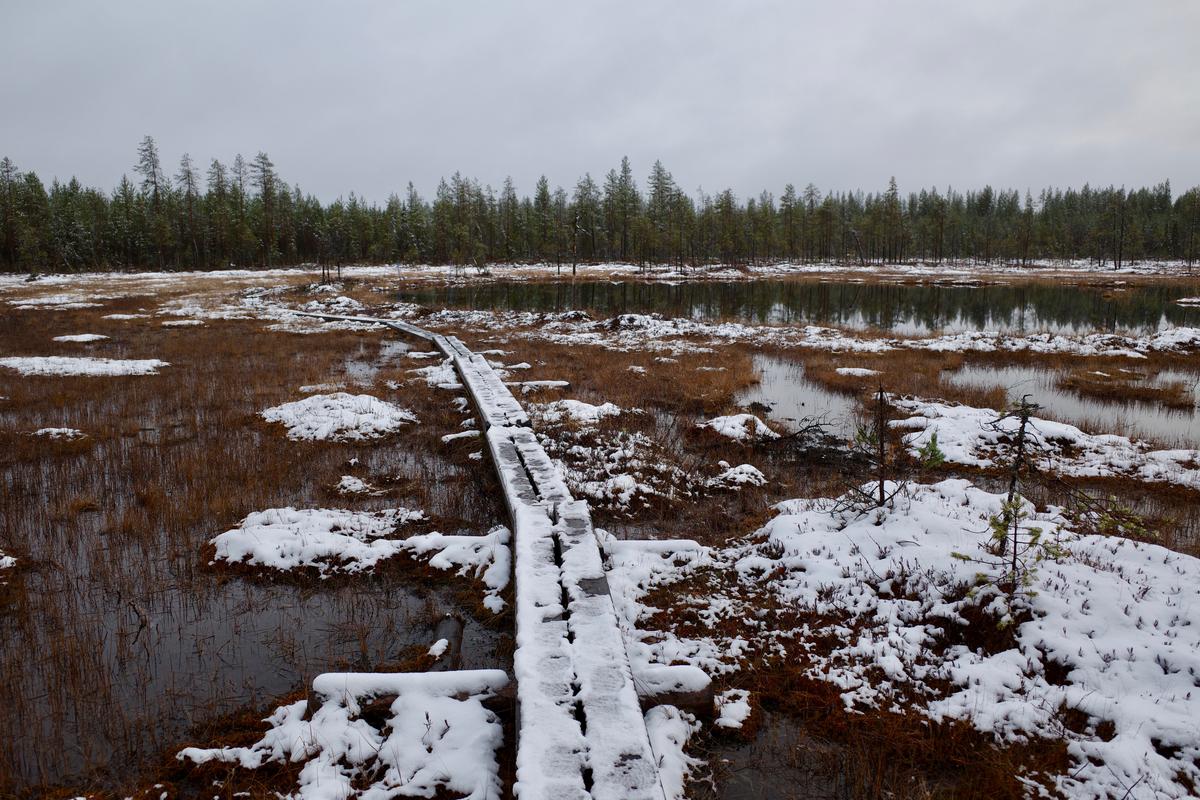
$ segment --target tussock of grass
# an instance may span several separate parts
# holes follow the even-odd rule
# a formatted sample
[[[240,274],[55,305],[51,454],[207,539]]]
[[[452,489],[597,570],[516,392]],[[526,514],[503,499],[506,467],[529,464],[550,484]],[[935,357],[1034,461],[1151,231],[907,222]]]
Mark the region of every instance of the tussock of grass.
[[[1196,405],[1189,387],[1181,381],[1162,383],[1147,382],[1150,376],[1140,371],[1117,370],[1110,372],[1095,368],[1074,370],[1057,381],[1058,387],[1088,397],[1092,397],[1109,402],[1134,402],[1158,404],[1168,408],[1191,409]]]

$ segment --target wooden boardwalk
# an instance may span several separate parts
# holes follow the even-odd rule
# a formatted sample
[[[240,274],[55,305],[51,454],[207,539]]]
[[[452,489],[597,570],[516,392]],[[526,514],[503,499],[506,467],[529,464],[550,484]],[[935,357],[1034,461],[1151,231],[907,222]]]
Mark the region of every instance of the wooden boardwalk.
[[[646,691],[639,696],[638,685],[666,693],[687,683],[694,691],[697,681],[694,668],[655,667],[655,680],[635,680],[603,566],[603,558],[586,501],[574,499],[530,427],[528,415],[484,357],[471,352],[460,340],[392,319],[296,312],[321,318],[379,324],[432,343],[453,365],[481,423],[487,447],[501,484],[513,532],[516,634],[513,670],[517,697],[517,780],[514,793],[523,800],[663,800],[664,796],[642,709]],[[675,683],[669,675],[675,669],[692,670]]]

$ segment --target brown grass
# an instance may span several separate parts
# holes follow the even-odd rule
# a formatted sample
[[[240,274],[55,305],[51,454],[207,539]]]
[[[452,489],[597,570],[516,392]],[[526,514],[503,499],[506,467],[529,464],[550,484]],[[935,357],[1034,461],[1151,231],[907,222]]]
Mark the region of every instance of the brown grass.
[[[743,637],[751,647],[735,680],[737,687],[751,690],[757,709],[785,717],[794,735],[788,766],[808,773],[813,783],[838,788],[829,795],[857,800],[882,797],[927,798],[1024,797],[1018,774],[1058,773],[1069,764],[1065,742],[1036,740],[1023,745],[1002,745],[963,720],[936,724],[910,706],[918,701],[898,697],[899,710],[846,711],[839,686],[813,676],[814,657],[842,645],[849,634],[830,634],[830,630],[858,629],[867,621],[846,616],[824,617],[778,603],[769,589],[749,587],[719,572],[703,571],[682,582],[653,590],[645,602],[663,610],[645,623],[648,628],[670,630],[681,636]],[[773,630],[788,630],[807,624],[812,632],[801,644],[789,645],[786,656],[761,648],[757,628],[737,614],[720,615],[716,621],[697,613],[706,604],[688,602],[689,598],[731,593],[764,615],[760,621]],[[944,645],[964,641],[970,646],[999,651],[1011,646],[1011,636],[981,619],[946,635]],[[752,737],[759,717],[744,734],[716,733],[698,749],[710,753],[718,776],[728,738]],[[693,787],[700,798],[720,797],[699,787]],[[759,766],[767,776],[779,764],[765,763]],[[759,587],[773,576],[762,576]],[[795,796],[809,796],[797,788]]]
[[[796,664],[784,664],[756,676],[762,706],[784,712],[800,722],[810,741],[802,746],[817,750],[815,743],[832,743],[838,746],[837,770],[848,798],[1023,798],[1027,792],[1017,775],[1061,772],[1070,764],[1065,741],[1035,740],[1027,744],[1000,746],[988,735],[977,731],[970,723],[961,721],[935,723],[916,711],[878,711],[866,714],[846,713],[837,686],[806,676]]]
[[[803,363],[806,377],[828,389],[860,397],[882,386],[891,394],[926,396],[934,395],[951,401],[980,406],[1004,407],[1004,388],[980,389],[953,385],[942,380],[942,374],[959,369],[967,361],[961,353],[941,353],[913,350],[896,350],[878,354],[845,354],[820,351],[806,352],[789,351],[787,355]],[[872,369],[881,374],[863,377],[838,373],[836,369],[844,367]]]
[[[412,409],[422,422],[377,445],[288,442],[280,429],[255,417],[262,408],[299,397],[299,385],[343,380],[346,360],[375,360],[382,333],[333,332],[307,336],[268,332],[256,321],[212,321],[202,328],[163,329],[157,319],[110,321],[102,314],[155,307],[164,296],[142,295],[79,311],[12,311],[0,318],[0,353],[156,357],[173,363],[158,376],[102,379],[24,378],[0,369],[0,459],[6,492],[0,500],[0,548],[23,559],[1,611],[13,633],[0,641],[0,736],[10,743],[0,750],[0,794],[61,797],[131,786],[147,797],[154,782],[189,792],[220,778],[222,796],[268,797],[296,779],[293,765],[234,775],[226,766],[190,771],[172,759],[182,742],[245,744],[261,736],[263,716],[315,673],[330,668],[416,669],[425,666],[422,646],[405,646],[448,606],[478,612],[478,587],[399,559],[367,577],[324,580],[209,567],[206,541],[254,510],[281,505],[371,508],[404,504],[431,513],[430,528],[480,532],[503,518],[491,470],[468,456],[482,447],[478,438],[440,442],[464,420],[446,393],[416,381],[388,391],[385,380],[408,381],[407,369],[432,363],[399,358],[381,367],[368,391]],[[742,446],[695,430],[696,418],[739,410],[737,395],[756,381],[752,357],[763,350],[739,345],[660,362],[654,353],[556,345],[495,332],[464,336],[475,349],[503,348],[505,363],[528,361],[534,368],[513,374],[511,380],[567,379],[572,386],[517,397],[539,403],[564,396],[646,410],[603,422],[596,436],[636,430],[650,438],[661,461],[692,477],[713,474],[717,460],[755,464],[770,480],[766,487],[655,498],[631,515],[598,508],[596,523],[628,536],[687,537],[718,545],[753,531],[770,516],[769,504],[787,497],[829,495],[859,473],[857,464],[795,442]],[[804,659],[745,671],[736,678],[768,710],[787,716],[807,734],[795,756],[824,764],[853,797],[1016,797],[1018,769],[1060,770],[1067,762],[1057,741],[1002,748],[963,724],[933,725],[915,712],[846,714],[835,686],[804,676]],[[962,355],[903,350],[875,355],[792,350],[808,378],[831,390],[855,396],[872,387],[993,407],[1003,406],[1002,390],[979,391],[950,386],[941,376],[966,362],[1104,368],[1108,361],[1018,354]],[[1196,497],[1104,482],[1102,489],[1140,493],[1146,514],[1172,532],[1168,545],[1186,549],[1200,541]],[[683,589],[702,595],[720,588],[702,580],[651,597],[677,625],[688,625]],[[268,654],[252,670],[286,672],[279,681],[256,685],[226,661],[252,650]],[[341,474],[355,474],[388,492],[379,498],[341,498],[330,490]],[[50,426],[81,427],[89,438],[70,442],[35,439],[27,431]],[[510,663],[512,637],[502,636],[475,658],[490,665]],[[109,334],[112,340],[89,345],[52,343],[50,336],[81,331]],[[340,293],[377,303],[381,283],[345,281]],[[761,605],[778,625],[796,627],[802,620],[763,597]],[[188,290],[228,295],[226,281],[197,279]],[[311,275],[297,274],[284,296],[302,302]],[[877,369],[878,380],[839,375],[841,365]],[[996,475],[947,467],[928,477],[967,473],[984,483]],[[1149,369],[1184,365],[1176,356],[1152,356]],[[68,792],[30,786],[71,782]],[[734,633],[743,622],[728,618],[719,624]],[[81,718],[93,721],[85,737],[76,733]],[[230,642],[222,632],[237,629],[245,639]],[[512,778],[511,749],[502,756]],[[1036,499],[1054,502],[1052,488]]]
[[[1083,369],[1074,370],[1057,381],[1057,385],[1062,389],[1072,391],[1083,396],[1093,397],[1108,402],[1128,402],[1155,403],[1169,408],[1190,409],[1195,408],[1195,401],[1189,388],[1185,383],[1177,381],[1160,384],[1145,382],[1150,376],[1142,372],[1130,371],[1105,372],[1100,369]]]
[[[503,518],[491,474],[467,457],[479,442],[441,443],[441,434],[457,431],[463,418],[444,393],[417,382],[387,390],[386,379],[407,380],[411,360],[401,357],[379,370],[372,387],[357,388],[414,410],[421,422],[376,445],[289,442],[281,429],[256,417],[261,408],[301,397],[298,386],[343,380],[346,360],[374,361],[383,337],[379,333],[331,332],[305,336],[265,331],[262,321],[225,320],[193,328],[161,328],[159,319],[104,320],[104,314],[155,307],[159,299],[144,296],[106,302],[102,308],[62,311],[7,309],[0,319],[0,355],[90,355],[119,358],[160,358],[172,363],[157,375],[113,378],[28,377],[0,368],[0,501],[0,548],[20,558],[18,576],[9,580],[3,610],[9,634],[0,638],[0,738],[0,796],[67,780],[77,789],[129,784],[156,753],[173,748],[186,726],[300,684],[308,675],[340,665],[372,666],[394,658],[394,648],[417,635],[450,603],[478,604],[477,588],[439,572],[395,566],[359,581],[285,581],[224,575],[206,567],[205,542],[254,510],[285,505],[366,508],[399,505],[425,510],[441,531],[482,532]],[[355,474],[389,491],[380,498],[341,498],[329,490],[341,474]],[[88,437],[75,441],[47,440],[27,433],[42,427],[79,427]],[[55,334],[98,332],[113,338],[94,344],[53,343]]]

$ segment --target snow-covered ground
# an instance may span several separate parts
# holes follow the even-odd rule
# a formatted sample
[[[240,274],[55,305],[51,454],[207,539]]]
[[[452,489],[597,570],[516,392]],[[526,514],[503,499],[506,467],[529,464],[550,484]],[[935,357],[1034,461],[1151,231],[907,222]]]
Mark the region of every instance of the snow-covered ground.
[[[393,433],[405,425],[417,422],[416,417],[409,411],[369,395],[352,395],[342,391],[330,394],[320,394],[266,409],[260,415],[266,420],[283,424],[288,430],[289,438],[295,440],[362,441],[380,438]]]
[[[0,358],[0,366],[14,370],[24,375],[47,376],[111,376],[152,375],[157,373],[160,368],[170,366],[168,362],[156,359],[127,360],[83,357],[39,356],[35,357],[8,357]]]
[[[381,315],[407,320],[421,313],[420,325],[446,329],[522,329],[515,335],[567,344],[600,346],[620,350],[655,350],[670,353],[710,351],[710,344],[744,342],[843,352],[882,352],[910,348],[949,352],[1026,352],[1139,358],[1153,352],[1191,352],[1200,347],[1200,329],[1179,327],[1137,337],[1103,333],[1071,335],[1048,333],[1011,334],[986,330],[913,338],[871,335],[818,326],[753,325],[734,322],[711,322],[634,313],[596,321],[576,310],[556,313],[479,311],[447,309],[428,314],[410,303],[393,303]],[[311,284],[308,292],[319,296],[294,305],[284,292],[318,276],[317,271],[299,270],[233,270],[208,273],[145,273],[126,275],[95,275],[45,276],[31,285],[16,277],[0,276],[0,294],[17,294],[7,301],[25,308],[71,308],[97,305],[96,301],[141,293],[192,291],[163,301],[157,313],[188,318],[182,324],[224,319],[264,319],[270,329],[301,333],[374,328],[371,323],[323,320],[296,315],[295,310],[348,314],[360,313],[362,301],[339,293],[342,288]],[[790,275],[838,275],[853,280],[855,274],[938,280],[990,275],[1032,277],[1067,274],[1077,276],[1096,271],[1089,263],[1060,263],[1013,270],[992,266],[900,265],[862,270],[856,267],[825,264],[774,264],[733,270],[711,267],[700,272],[644,271],[633,265],[580,266],[584,277],[635,275],[651,279],[691,280],[703,277],[725,280],[749,280]],[[345,276],[387,284],[392,281],[440,283],[464,280],[461,271],[446,267],[349,267]],[[495,266],[490,276],[510,280],[545,279],[557,274],[552,265]],[[1183,264],[1133,266],[1120,273],[1100,271],[1105,277],[1115,274],[1187,274]],[[134,319],[144,314],[113,314],[106,318]]]
[[[698,423],[698,427],[709,429],[722,436],[738,441],[749,441],[779,438],[779,434],[774,431],[755,415],[744,413],[735,415],[721,416]]]
[[[956,281],[984,279],[990,276],[1009,278],[1069,275],[1074,278],[1092,275],[1106,279],[1115,276],[1146,275],[1190,276],[1196,269],[1183,262],[1129,262],[1119,270],[1087,260],[1045,260],[1026,265],[981,264],[965,263],[860,265],[856,263],[798,263],[784,262],[731,266],[715,264],[696,269],[680,269],[672,264],[646,268],[637,264],[579,264],[576,268],[577,277],[592,278],[623,276],[655,280],[682,281],[699,279],[746,280],[794,275],[841,275],[871,279],[890,277]],[[31,284],[25,275],[13,274],[0,275],[0,292],[24,292],[34,289],[72,287],[87,294],[62,293],[56,301],[44,303],[50,306],[88,301],[86,297],[120,297],[170,289],[192,281],[211,284],[272,286],[284,283],[317,282],[321,276],[320,268],[315,266],[262,270],[231,269],[193,272],[86,273],[44,274]],[[561,268],[553,263],[491,264],[483,272],[446,265],[350,265],[341,269],[344,280],[378,280],[460,282],[501,279],[509,281],[542,280],[563,275]],[[339,285],[332,283],[330,292],[342,291]]]
[[[1006,743],[1037,737],[1066,740],[1073,765],[1063,775],[1024,775],[1072,798],[1188,797],[1200,778],[1200,696],[1200,632],[1193,620],[1200,603],[1200,560],[1153,545],[1120,538],[1074,534],[1055,508],[1040,514],[1027,504],[1025,526],[1039,528],[1045,540],[1058,540],[1066,555],[1044,561],[1032,572],[1028,589],[1011,598],[979,577],[990,569],[968,559],[989,560],[990,520],[1002,512],[1004,498],[955,479],[931,485],[908,485],[891,507],[860,514],[838,513],[832,500],[792,500],[776,505],[777,516],[754,536],[721,552],[698,550],[688,557],[658,549],[613,543],[614,587],[626,618],[645,620],[654,610],[639,606],[646,590],[705,568],[729,571],[746,593],[691,598],[712,621],[743,618],[753,636],[676,637],[664,632],[635,633],[630,648],[660,663],[689,662],[718,673],[741,670],[749,657],[803,659],[809,676],[838,685],[848,710],[916,708],[933,719],[960,719]],[[786,629],[753,625],[763,598],[748,600],[757,592],[812,619],[835,620],[832,627]],[[972,625],[1000,626],[1011,617],[1012,646],[992,652],[963,644],[962,630]],[[1063,720],[1070,709],[1087,722],[1072,727]]]
[[[1028,432],[1031,457],[1041,470],[1062,476],[1079,477],[1125,478],[1148,483],[1167,483],[1200,490],[1200,449],[1156,449],[1144,442],[1113,434],[1089,434],[1072,425],[1034,417]],[[914,432],[904,435],[905,443],[915,456],[934,436],[947,461],[982,468],[1004,465],[1010,459],[1019,422],[1014,416],[996,422],[1000,414],[990,409],[911,399],[896,399],[893,404],[908,417],[892,423],[897,429]]]
[[[655,497],[680,498],[692,495],[694,478],[673,464],[655,440],[639,431],[598,432],[589,426],[575,424],[546,432],[539,426],[538,440],[554,462],[573,495],[587,498],[597,505],[628,514],[650,503]]]
[[[87,333],[81,334],[64,335],[53,337],[53,341],[59,342],[84,343],[99,341],[108,339],[109,337],[105,335]]]
[[[424,518],[423,512],[400,508],[377,511],[354,511],[339,509],[298,509],[287,507],[251,513],[236,527],[213,538],[214,561],[285,571],[311,568],[323,577],[369,571],[384,561],[402,553],[427,559],[432,568],[454,570],[459,574],[480,579],[487,589],[483,605],[498,614],[505,604],[499,595],[508,585],[511,568],[508,528],[496,527],[484,536],[445,535],[437,532],[400,537],[396,534],[407,524]]]
[[[10,305],[20,309],[67,310],[98,307],[102,304],[94,301],[101,298],[88,293],[64,293],[12,299],[8,301]]]
[[[806,662],[811,676],[836,684],[849,711],[913,707],[933,719],[961,719],[1007,743],[1038,737],[1066,739],[1075,764],[1061,776],[1024,775],[1072,797],[1183,797],[1200,779],[1199,637],[1190,619],[1200,607],[1200,562],[1150,544],[1073,533],[1058,510],[1029,510],[1027,525],[1062,543],[1067,555],[1040,565],[1029,591],[1009,600],[977,578],[982,566],[954,555],[988,561],[989,520],[1000,512],[1003,498],[952,479],[931,486],[909,485],[890,507],[857,516],[835,512],[833,500],[786,500],[762,531],[725,549],[711,550],[689,543],[606,541],[615,606],[624,619],[634,669],[683,662],[728,676],[759,660],[789,658]],[[251,747],[184,751],[192,761],[224,760],[254,767],[269,760],[305,759],[299,797],[340,797],[369,774],[375,796],[446,791],[487,799],[500,792],[495,764],[498,725],[479,701],[489,687],[456,698],[416,682],[396,692],[389,729],[377,730],[356,718],[359,701],[378,690],[334,692],[307,722],[302,703],[277,709],[265,738]],[[421,316],[419,324],[444,329],[508,330],[513,337],[671,355],[737,342],[877,354],[907,348],[960,352],[1036,352],[1140,359],[1151,353],[1192,353],[1200,346],[1200,329],[1173,328],[1147,336],[969,333],[920,338],[880,337],[821,327],[707,323],[635,313],[598,321],[578,312],[548,314],[445,310]],[[403,535],[421,512],[281,508],[258,512],[212,540],[216,561],[279,570],[312,569],[321,575],[362,573],[399,554],[429,558],[430,565],[475,577],[488,587],[484,604],[499,613],[511,570],[508,529],[498,527],[484,536]],[[637,410],[562,399],[533,409],[540,439],[572,491],[618,512],[637,508],[637,501],[762,485],[768,478],[753,465],[720,461],[710,477],[683,473],[644,433],[609,430],[608,421]],[[1200,488],[1200,458],[1195,450],[1159,450],[1125,437],[1093,435],[1060,423],[1035,419],[1034,433],[1043,467],[1066,476],[1111,476]],[[306,272],[205,272],[203,280],[226,283],[216,304],[185,296],[160,307],[170,327],[223,319],[265,318],[272,329],[295,332],[370,328],[369,322],[324,322],[294,314],[277,289]],[[412,413],[373,397],[337,392],[268,408],[262,418],[287,426],[290,439],[359,441],[384,436],[416,420]],[[1008,438],[988,428],[995,411],[919,400],[899,400],[907,444],[915,453],[934,435],[949,462],[986,468],[1004,462]],[[692,636],[636,629],[653,611],[641,603],[651,588],[704,570],[728,575],[743,592],[687,597],[710,621],[740,620],[740,633]],[[697,723],[676,709],[661,706],[645,716],[668,797],[680,795],[686,775],[699,764],[682,751]],[[149,374],[166,362],[47,358],[0,358],[0,365],[30,374]],[[87,275],[41,282],[73,291],[8,301],[20,308],[86,308],[94,304]],[[753,414],[712,418],[699,424],[748,446],[779,435]],[[337,287],[319,287],[297,307],[325,313],[357,313],[364,306]],[[994,652],[962,644],[964,626],[1010,624],[1013,646]],[[748,691],[732,689],[720,694],[717,726],[736,729],[752,714]],[[833,627],[772,628],[760,601],[766,593],[774,606],[834,622]],[[461,388],[450,360],[413,370],[433,387]],[[751,269],[749,277],[830,271],[829,265],[775,265]],[[981,275],[982,271],[912,266],[895,269],[904,275]],[[377,490],[358,477],[343,476],[334,489],[341,494],[375,494]],[[393,268],[348,269],[348,277],[396,277]],[[545,267],[504,268],[506,277],[544,278]],[[163,274],[127,286],[175,286],[180,276]],[[400,320],[417,316],[419,308],[396,304],[388,314]],[[114,372],[121,364],[153,364],[148,372]],[[1067,726],[1064,709],[1083,714],[1084,725]],[[843,367],[839,374],[869,378],[874,370]],[[454,279],[450,271],[432,267],[423,278]],[[709,277],[745,277],[747,273],[712,269]],[[468,430],[442,437],[448,442],[481,433]],[[0,291],[27,290],[0,277]],[[1057,265],[1054,270],[1086,270],[1082,265]],[[602,274],[626,274],[608,264]],[[663,270],[657,277],[691,277]]]
[[[33,435],[53,439],[62,439],[71,440],[85,437],[84,433],[78,429],[63,427],[49,427],[39,429],[33,432]]]
[[[500,719],[482,703],[502,689],[509,680],[502,670],[478,670],[461,672],[323,674],[314,679],[314,690],[323,700],[309,718],[306,699],[278,708],[265,721],[269,726],[262,739],[250,746],[182,749],[177,758],[195,763],[227,762],[252,770],[268,762],[305,762],[298,776],[298,793],[287,795],[298,800],[379,800],[383,798],[451,796],[472,800],[501,800],[502,790],[497,753],[504,739]],[[384,724],[377,727],[360,716],[363,705],[372,698],[393,696]]]
[[[1103,333],[1073,334],[1041,332],[1016,334],[993,330],[969,331],[922,337],[885,336],[814,325],[760,325],[735,322],[707,322],[684,318],[667,318],[657,314],[628,313],[597,321],[577,311],[550,313],[446,309],[422,316],[420,324],[438,328],[512,331],[514,336],[572,346],[594,346],[619,351],[655,351],[672,354],[713,352],[715,345],[744,343],[848,353],[883,353],[904,349],[926,350],[938,352],[989,353],[1003,352],[1118,357],[1141,359],[1152,353],[1191,353],[1200,347],[1200,328],[1174,327],[1156,333],[1137,336]]]

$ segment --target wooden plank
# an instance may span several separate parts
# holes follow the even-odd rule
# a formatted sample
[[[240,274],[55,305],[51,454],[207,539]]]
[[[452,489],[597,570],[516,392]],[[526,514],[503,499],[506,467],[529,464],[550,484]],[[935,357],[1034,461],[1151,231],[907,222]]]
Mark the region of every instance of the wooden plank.
[[[559,472],[534,435],[526,412],[484,356],[472,353],[457,337],[428,332],[403,321],[307,313],[311,316],[382,324],[429,341],[451,360],[481,422],[513,528],[517,645],[514,655],[518,723],[516,795],[523,800],[663,800],[663,791],[641,708],[637,684],[608,585],[603,560],[586,501],[573,499]],[[642,677],[649,694],[678,692],[703,683],[703,676],[671,670],[656,672],[643,666]],[[325,679],[322,684],[366,685],[376,677]]]
[[[560,503],[555,531],[561,544],[563,585],[568,595],[568,627],[573,637],[574,662],[593,782],[591,793],[594,800],[663,800],[663,792],[624,642],[621,635],[586,501]]]

